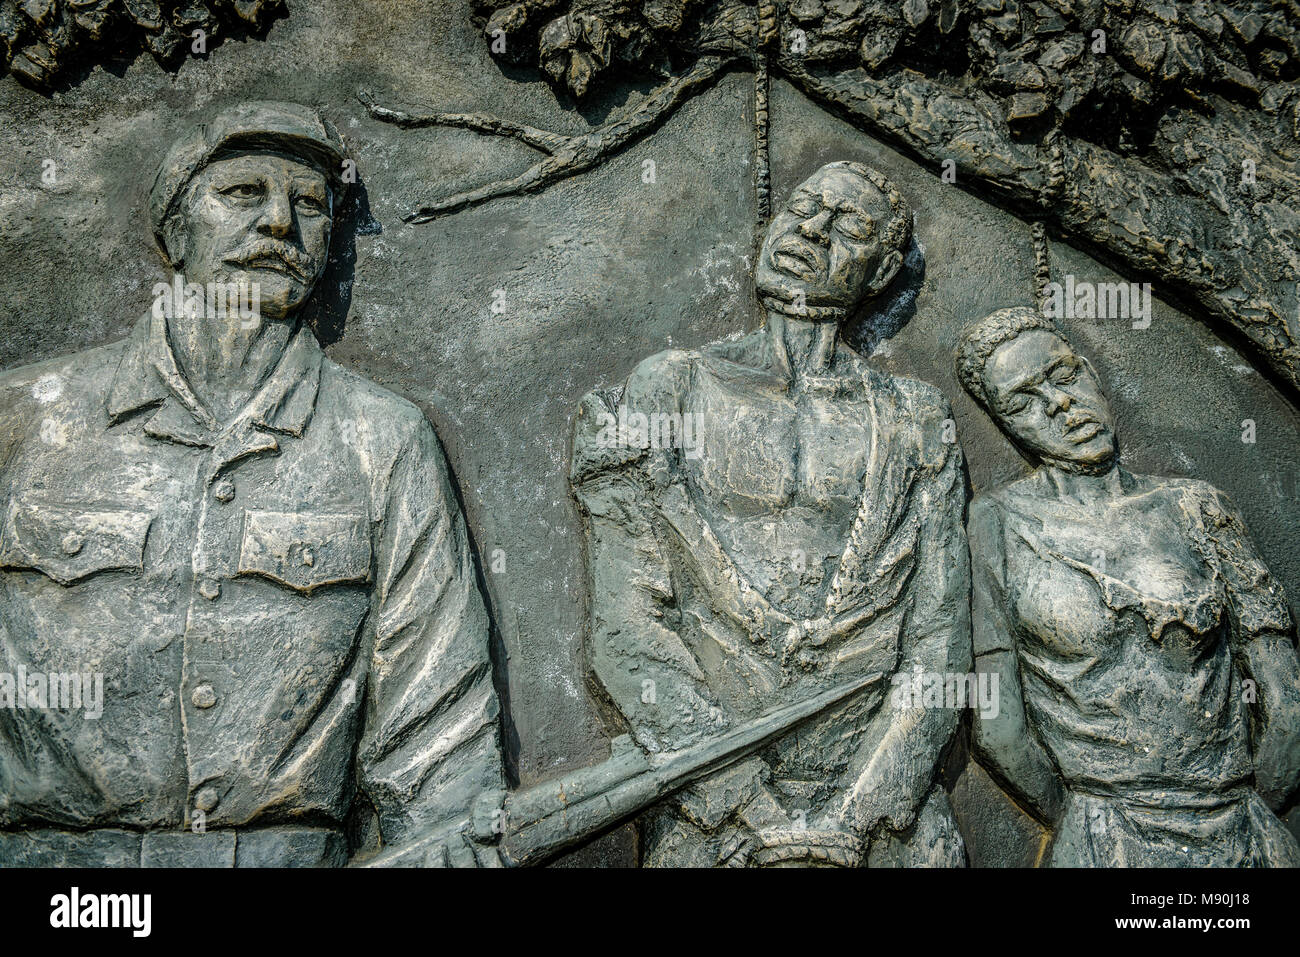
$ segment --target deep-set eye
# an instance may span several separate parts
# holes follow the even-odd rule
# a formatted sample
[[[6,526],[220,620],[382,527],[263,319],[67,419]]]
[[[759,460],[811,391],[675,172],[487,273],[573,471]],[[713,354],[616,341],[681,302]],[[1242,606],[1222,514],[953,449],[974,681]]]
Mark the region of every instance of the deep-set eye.
[[[303,212],[312,215],[320,215],[325,213],[325,205],[320,199],[310,196],[300,196],[295,198],[295,205]]]
[[[870,239],[873,233],[873,226],[870,220],[855,214],[840,214],[835,221],[835,226],[837,230],[846,236],[854,240],[865,241]]]
[[[256,198],[262,195],[263,190],[261,185],[256,183],[239,183],[221,190],[222,195],[238,199],[251,199]]]
[[[1016,394],[1006,401],[1004,408],[1006,413],[1012,415],[1018,415],[1030,409],[1031,397],[1023,394]]]
[[[1067,383],[1075,381],[1078,376],[1079,368],[1077,364],[1073,363],[1062,363],[1056,367],[1053,373],[1053,380],[1059,383]]]

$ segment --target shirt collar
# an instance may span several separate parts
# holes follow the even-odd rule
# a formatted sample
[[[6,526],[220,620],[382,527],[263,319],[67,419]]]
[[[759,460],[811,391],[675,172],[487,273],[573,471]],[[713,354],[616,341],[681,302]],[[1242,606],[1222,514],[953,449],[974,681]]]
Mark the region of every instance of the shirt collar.
[[[166,333],[166,319],[149,313],[138,322],[131,335],[108,394],[107,410],[110,421],[115,423],[128,414],[151,405],[162,405],[145,426],[150,434],[191,445],[210,445],[225,428],[197,397],[177,363]],[[301,437],[315,409],[323,353],[311,330],[301,326],[294,334],[274,370],[250,403],[235,418],[268,430]]]

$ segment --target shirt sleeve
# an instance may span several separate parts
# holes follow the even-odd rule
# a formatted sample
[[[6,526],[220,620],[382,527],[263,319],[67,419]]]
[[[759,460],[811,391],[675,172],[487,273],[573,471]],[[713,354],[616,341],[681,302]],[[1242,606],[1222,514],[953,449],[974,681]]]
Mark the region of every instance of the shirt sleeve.
[[[572,487],[584,519],[591,608],[588,652],[594,676],[641,746],[651,751],[678,749],[714,731],[715,701],[702,668],[672,626],[670,612],[675,596],[672,572],[650,498],[651,473],[666,454],[613,444],[600,436],[615,413],[595,394],[585,397],[576,422]]]
[[[987,498],[975,501],[970,508],[968,533],[972,573],[972,615],[973,653],[977,657],[1002,651],[1015,652],[1011,624],[1006,615],[1005,548],[1002,527],[995,504]]]
[[[432,428],[421,416],[418,428],[395,458],[384,499],[372,609],[373,649],[368,683],[365,727],[357,754],[360,785],[375,806],[385,846],[399,845],[468,818],[475,798],[484,791],[504,788],[499,732],[499,707],[492,676],[487,613],[476,580],[463,519],[452,492],[442,450]]]
[[[1235,638],[1242,641],[1264,632],[1291,632],[1292,621],[1283,589],[1274,578],[1255,547],[1237,510],[1223,492],[1204,483],[1197,483],[1196,489],[1202,527],[1206,530],[1208,540],[1201,547],[1209,551],[1224,581]]]
[[[583,516],[590,592],[589,664],[605,701],[612,705],[637,742],[649,752],[675,750],[726,730],[724,711],[709,685],[709,676],[677,630],[673,612],[678,597],[669,555],[683,552],[668,545],[664,509],[667,499],[679,512],[680,534],[710,538],[711,532],[694,511],[680,483],[672,449],[638,447],[636,442],[621,442],[612,434],[619,414],[682,413],[679,399],[685,390],[686,364],[678,354],[653,357],[631,376],[616,409],[601,394],[588,394],[581,403],[575,426],[571,485]],[[725,771],[689,785],[675,796],[674,804],[699,827],[713,831],[743,805],[765,794],[766,764],[752,756]],[[752,617],[745,603],[745,583],[721,570],[726,556],[696,540],[702,559],[696,573],[720,575],[729,586],[727,603],[733,618]]]
[[[960,446],[942,441],[942,422],[952,415],[944,399],[920,411],[917,425],[922,457],[909,505],[921,517],[914,570],[907,587],[907,611],[896,674],[927,673],[963,675],[970,671],[972,661],[969,601],[970,567],[963,517],[965,509],[965,466]],[[910,826],[936,777],[940,756],[957,729],[959,712],[952,708],[895,707],[889,700],[872,717],[845,780],[843,796],[837,799],[835,817],[864,837],[881,821],[897,831]]]
[[[1059,814],[1062,798],[1060,778],[1054,762],[1031,728],[1026,712],[1014,628],[1009,616],[1006,583],[1006,543],[997,505],[986,497],[971,504],[968,532],[972,571],[972,627],[976,670],[998,678],[996,706],[988,716],[976,708],[971,719],[971,746],[976,758],[995,780],[1040,821],[1051,826]]]

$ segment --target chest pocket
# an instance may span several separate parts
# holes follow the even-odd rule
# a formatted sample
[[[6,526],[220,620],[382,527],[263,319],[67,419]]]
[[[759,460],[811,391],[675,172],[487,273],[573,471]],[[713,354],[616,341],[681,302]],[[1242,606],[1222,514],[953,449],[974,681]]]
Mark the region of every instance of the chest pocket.
[[[151,513],[94,506],[80,506],[16,499],[9,504],[0,536],[0,569],[37,570],[60,584],[70,585],[97,572],[112,570],[142,571],[145,545],[152,519]]]
[[[371,548],[366,517],[359,514],[329,514],[302,512],[250,511],[246,513],[238,569],[239,574],[263,576],[305,594],[327,585],[370,581]]]

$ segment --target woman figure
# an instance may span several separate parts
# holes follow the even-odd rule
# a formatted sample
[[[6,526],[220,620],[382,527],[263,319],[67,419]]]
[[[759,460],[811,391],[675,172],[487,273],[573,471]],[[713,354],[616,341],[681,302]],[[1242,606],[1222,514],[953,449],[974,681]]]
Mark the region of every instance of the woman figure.
[[[962,384],[1037,469],[1027,477],[981,495],[971,506],[969,534],[973,571],[972,613],[977,670],[998,673],[1002,695],[996,718],[977,719],[972,742],[982,764],[1043,823],[1054,829],[1050,866],[1300,866],[1300,845],[1276,816],[1295,787],[1300,766],[1300,674],[1286,602],[1225,495],[1204,482],[1129,474],[1118,463],[1111,413],[1092,368],[1046,319],[1028,307],[997,311],[964,331],[956,365]]]

